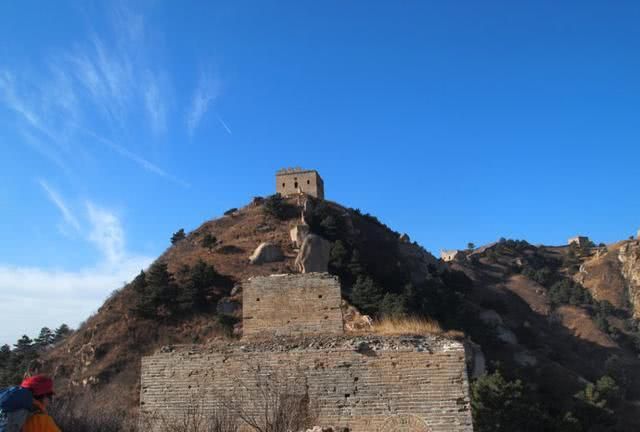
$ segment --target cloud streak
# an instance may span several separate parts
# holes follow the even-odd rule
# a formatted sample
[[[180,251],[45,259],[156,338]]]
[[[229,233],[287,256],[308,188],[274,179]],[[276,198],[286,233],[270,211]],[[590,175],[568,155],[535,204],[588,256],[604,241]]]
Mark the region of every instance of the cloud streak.
[[[203,117],[208,110],[211,103],[215,102],[215,101],[219,95],[220,85],[219,81],[206,74],[201,74],[198,85],[193,95],[190,108],[187,115],[187,129],[190,136],[193,136]]]
[[[98,207],[91,202],[87,202],[86,206],[89,218],[92,228],[88,238],[92,243],[94,243],[104,256],[109,264],[114,264],[122,261],[125,254],[125,249],[124,232],[119,219],[113,213]]]
[[[217,114],[216,116],[218,120],[223,127],[229,135],[233,135],[232,131],[231,130],[226,123],[221,117],[221,116]]]
[[[56,206],[61,213],[66,223],[73,227],[76,231],[80,232],[80,225],[78,221],[58,192],[51,187],[43,180],[39,180],[38,182],[43,189],[47,195],[48,199]]]

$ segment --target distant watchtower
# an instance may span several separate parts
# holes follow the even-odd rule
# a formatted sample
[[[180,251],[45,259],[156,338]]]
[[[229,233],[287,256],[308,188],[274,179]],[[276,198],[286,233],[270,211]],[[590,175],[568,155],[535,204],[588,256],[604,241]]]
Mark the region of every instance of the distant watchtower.
[[[304,170],[300,168],[285,168],[280,170],[276,174],[276,192],[283,196],[286,196],[302,192],[320,199],[324,199],[324,182],[316,170]]]

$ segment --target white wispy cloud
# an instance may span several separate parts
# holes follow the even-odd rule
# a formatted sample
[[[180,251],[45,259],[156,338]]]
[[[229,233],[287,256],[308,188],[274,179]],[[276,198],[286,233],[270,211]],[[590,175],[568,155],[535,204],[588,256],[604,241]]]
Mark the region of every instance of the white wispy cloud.
[[[161,96],[159,86],[157,82],[154,78],[150,78],[145,90],[144,96],[146,109],[149,119],[152,131],[157,135],[164,133],[167,129],[166,120],[166,109],[163,98]]]
[[[136,12],[124,2],[104,7],[111,32],[92,33],[86,40],[51,55],[42,71],[19,71],[0,68],[0,102],[15,112],[18,120],[16,126],[25,138],[25,143],[68,173],[83,166],[83,162],[96,158],[92,144],[86,140],[87,131],[101,131],[92,137],[118,155],[135,163],[146,171],[185,187],[189,184],[164,170],[141,154],[139,139],[135,144],[137,151],[133,151],[128,141],[132,135],[139,134],[140,128],[139,116],[146,118],[153,136],[144,141],[146,149],[157,153],[158,147],[170,126],[171,77],[153,57],[154,45],[147,42],[157,36],[149,37],[144,15]]]
[[[0,98],[5,104],[9,108],[14,111],[28,124],[33,128],[51,139],[57,140],[58,138],[40,117],[33,108],[34,104],[28,102],[18,94],[16,80],[13,74],[5,69],[0,72]]]
[[[56,206],[61,213],[65,222],[75,229],[76,231],[80,231],[81,228],[77,218],[75,216],[71,211],[59,193],[43,180],[38,180],[39,184],[44,190],[47,195],[48,199]]]
[[[210,104],[216,100],[219,95],[220,87],[220,82],[212,77],[211,74],[202,73],[200,77],[198,85],[195,90],[192,100],[190,108],[187,115],[187,128],[189,135],[193,135],[200,123],[203,117],[209,109]]]
[[[91,202],[87,202],[86,205],[88,214],[92,227],[88,237],[89,240],[94,243],[110,264],[121,262],[125,254],[125,247],[124,232],[119,219],[115,214],[107,210],[98,207]]]
[[[3,324],[0,328],[0,344],[15,342],[23,334],[27,334],[33,338],[43,326],[53,327],[65,322],[74,327],[93,313],[113,290],[122,287],[124,283],[133,279],[140,270],[148,267],[153,260],[143,256],[125,256],[115,265],[101,263],[74,271],[68,271],[25,266],[13,266],[0,264],[0,314],[3,318]]]
[[[64,322],[75,327],[98,308],[110,293],[132,279],[139,271],[148,267],[152,263],[152,258],[131,253],[126,246],[126,237],[122,222],[116,213],[91,201],[85,202],[86,224],[80,223],[78,216],[59,193],[52,188],[44,181],[40,180],[40,184],[47,193],[47,197],[58,207],[66,221],[75,227],[89,244],[93,245],[100,254],[100,259],[94,264],[72,271],[57,269],[47,269],[36,266],[17,266],[0,263],[0,314],[3,318],[4,325],[0,326],[0,344],[12,342],[25,333],[31,336],[36,335],[41,327],[58,325]]]

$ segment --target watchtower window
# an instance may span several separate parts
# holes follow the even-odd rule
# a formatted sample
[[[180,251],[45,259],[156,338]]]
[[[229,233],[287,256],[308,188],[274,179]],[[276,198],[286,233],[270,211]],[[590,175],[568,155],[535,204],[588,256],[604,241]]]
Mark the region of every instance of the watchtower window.
[[[307,180],[307,184],[309,185],[310,184],[310,180]]]
[[[285,183],[282,183],[282,187],[285,188]]]
[[[298,188],[298,183],[297,180],[294,184],[294,188]]]

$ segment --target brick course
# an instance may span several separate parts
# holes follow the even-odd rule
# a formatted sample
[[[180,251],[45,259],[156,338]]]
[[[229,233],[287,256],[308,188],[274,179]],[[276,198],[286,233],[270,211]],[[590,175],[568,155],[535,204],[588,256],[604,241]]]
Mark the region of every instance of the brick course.
[[[303,338],[295,344],[272,341],[267,345],[254,346],[245,342],[194,349],[185,347],[144,358],[142,362],[141,393],[142,411],[151,417],[156,413],[178,417],[184,413],[185,401],[202,400],[204,410],[213,410],[225,403],[242,404],[248,412],[261,409],[263,402],[258,391],[251,391],[262,378],[270,376],[291,386],[289,391],[302,397],[306,394],[318,406],[319,424],[347,427],[354,432],[386,431],[396,418],[415,418],[423,421],[431,432],[467,432],[472,430],[464,349],[461,343],[444,339],[384,337],[348,337]],[[408,420],[406,432],[422,431]]]
[[[343,319],[341,309],[340,285],[337,277],[324,273],[274,275],[263,277],[253,277],[243,284],[243,337],[253,337],[263,335],[283,335],[296,336],[312,334],[343,334]]]

